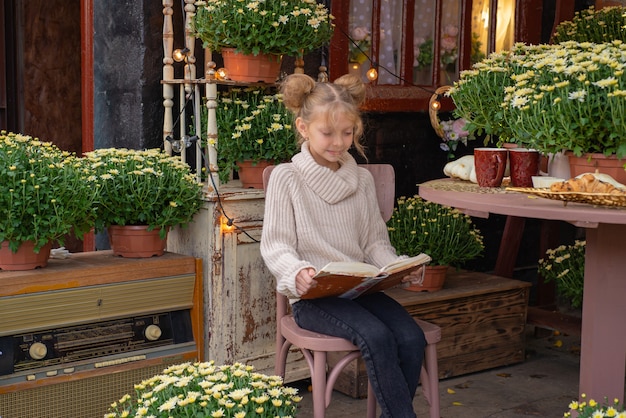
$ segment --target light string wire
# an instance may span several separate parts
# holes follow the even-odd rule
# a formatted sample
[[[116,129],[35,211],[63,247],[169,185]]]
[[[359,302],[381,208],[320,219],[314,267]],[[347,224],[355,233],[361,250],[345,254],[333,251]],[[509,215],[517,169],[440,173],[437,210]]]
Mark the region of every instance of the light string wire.
[[[418,88],[428,93],[433,94],[437,94],[432,90],[424,87],[420,85],[415,84],[411,81],[405,79],[379,63],[379,62],[372,60],[368,53],[365,52],[356,41],[349,36],[343,29],[344,28],[339,27],[340,32],[364,55],[374,68],[380,68],[384,70],[394,77],[408,85]]]
[[[200,146],[195,149],[199,149],[204,165],[209,171],[208,176],[211,180],[213,188],[216,194],[218,207],[220,211],[227,221],[227,225],[233,227],[247,236],[256,243],[260,242],[259,240],[253,237],[243,228],[237,225],[234,219],[227,214],[222,204],[222,200],[219,191],[209,167],[208,157],[204,151],[204,147]],[[180,118],[185,109],[189,106],[191,107],[191,111],[195,116],[195,105],[192,100],[193,94],[187,95],[184,105],[179,113],[177,118],[172,127],[172,131],[174,132],[176,127],[180,121]],[[201,133],[196,133],[200,139],[202,137]],[[184,148],[179,152],[185,152],[185,148]]]
[[[234,219],[228,216],[222,204],[222,199],[215,181],[213,174],[209,171],[208,177],[211,179],[211,183],[216,194],[218,207],[220,211],[227,221],[227,225],[233,227],[239,231],[243,233],[253,241],[258,243],[261,241],[251,236],[244,228],[239,226],[235,223]],[[209,167],[208,159],[202,147],[200,147],[200,152],[206,167]]]
[[[193,96],[192,94],[189,94],[185,95],[186,99],[183,106],[182,106],[180,111],[178,114],[176,119],[172,125],[172,130],[166,137],[166,139],[170,137],[173,141],[175,137],[171,136],[174,135],[175,129],[179,122],[183,112],[187,109],[187,105],[188,107],[191,103],[192,112],[194,112],[193,102],[190,100],[194,97]]]
[[[381,68],[397,79],[407,84],[418,88],[430,94],[436,94],[436,92],[407,80],[391,71],[386,67],[377,62],[372,60],[368,53],[363,50],[354,39],[352,39],[342,28],[338,28],[341,32],[367,59],[374,67]],[[222,204],[222,200],[216,183],[212,173],[209,171],[208,176],[216,194],[218,207],[223,216],[226,218],[228,226],[232,226],[246,235],[253,241],[258,243],[260,241],[253,237],[243,228],[237,225],[234,219],[227,214]],[[188,95],[186,102],[173,125],[173,129],[176,127],[186,106],[190,104],[192,109],[192,113],[195,114],[194,104],[191,100],[191,95]],[[200,153],[206,168],[209,169],[209,164],[208,159],[203,147],[199,147]],[[322,59],[324,59],[325,51],[322,51]]]

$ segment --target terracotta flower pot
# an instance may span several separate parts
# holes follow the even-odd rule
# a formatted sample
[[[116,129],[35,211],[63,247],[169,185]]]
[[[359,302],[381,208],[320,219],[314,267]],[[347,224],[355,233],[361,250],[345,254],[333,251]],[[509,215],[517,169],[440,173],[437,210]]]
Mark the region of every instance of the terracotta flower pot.
[[[266,167],[272,165],[274,162],[266,161],[261,161],[254,163],[250,161],[237,162],[238,170],[238,175],[243,188],[248,188],[263,189],[263,172]]]
[[[0,242],[0,269],[12,271],[31,270],[40,267],[45,267],[47,266],[52,244],[48,243],[40,249],[39,253],[34,253],[34,242],[30,241],[23,242],[19,247],[16,253],[12,252],[7,241]]]
[[[569,159],[570,171],[571,177],[588,172],[593,173],[597,170],[601,173],[609,175],[622,184],[626,184],[626,171],[624,168],[624,164],[626,164],[626,160],[620,160],[613,156],[606,156],[600,153],[584,154],[580,157],[577,157],[570,152],[565,152]]]
[[[108,230],[110,244],[114,255],[129,258],[148,258],[154,256],[160,256],[164,254],[166,243],[166,238],[162,240],[159,234],[160,230],[156,229],[149,231],[147,230],[148,226],[144,225],[125,225],[127,226],[111,225]]]
[[[222,48],[222,56],[224,60],[224,65],[228,72],[230,79],[243,82],[256,82],[275,83],[279,75],[280,71],[282,58],[281,56],[265,54],[251,55],[247,55],[236,52],[234,48]]]
[[[405,290],[419,292],[426,291],[430,292],[439,290],[443,287],[448,269],[448,266],[426,266],[425,274],[424,275],[424,279],[421,285],[414,285],[404,288]]]

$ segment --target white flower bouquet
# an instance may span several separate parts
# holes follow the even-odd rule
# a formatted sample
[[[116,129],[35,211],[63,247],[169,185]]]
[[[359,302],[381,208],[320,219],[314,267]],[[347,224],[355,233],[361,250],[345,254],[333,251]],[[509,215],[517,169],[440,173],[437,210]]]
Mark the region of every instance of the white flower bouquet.
[[[577,308],[582,306],[584,279],[585,253],[586,241],[578,240],[572,245],[561,245],[556,248],[547,250],[544,258],[540,259],[538,263],[538,270],[541,275],[546,281],[555,283],[559,294],[571,301],[572,307]]]
[[[105,418],[134,417],[210,417],[214,418],[227,417],[240,418],[249,417],[268,418],[281,417],[285,418],[295,416],[301,397],[297,395],[297,389],[284,386],[280,377],[256,373],[253,366],[236,363],[232,365],[217,366],[211,362],[185,363],[171,366],[165,369],[162,373],[135,385],[135,396],[125,395],[118,401],[111,404]]]

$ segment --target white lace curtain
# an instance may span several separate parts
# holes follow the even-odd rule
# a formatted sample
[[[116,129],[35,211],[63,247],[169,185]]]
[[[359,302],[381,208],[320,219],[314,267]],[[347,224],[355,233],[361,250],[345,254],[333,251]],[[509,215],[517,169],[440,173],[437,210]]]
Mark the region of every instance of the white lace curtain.
[[[378,84],[399,84],[400,80],[395,76],[399,73],[400,55],[400,44],[402,33],[402,0],[383,0],[381,5],[380,24],[380,43],[378,60],[374,59],[379,65]],[[415,0],[414,23],[414,53],[416,59],[413,65],[417,65],[419,59],[417,49],[421,43],[434,38],[434,28],[436,0]],[[372,0],[351,0],[350,27],[351,32],[355,28],[364,28],[371,33],[372,5]],[[442,19],[442,27],[454,32],[454,44],[458,46],[459,0],[443,0],[442,8],[443,12]],[[365,64],[361,71],[368,71]]]
[[[415,0],[414,23],[414,44],[415,68],[419,63],[419,46],[427,41],[439,36],[443,66],[456,65],[458,53],[460,16],[460,0],[442,0],[442,34],[434,34],[436,0]],[[400,55],[400,44],[402,33],[402,0],[383,0],[381,4],[380,25],[380,42],[378,59],[371,57],[379,66],[378,84],[399,84],[400,80],[395,76],[399,73]],[[514,22],[515,0],[498,0],[495,51],[510,50],[514,41]],[[487,53],[489,25],[489,8],[490,0],[473,0],[472,13],[472,33],[477,35],[483,54]],[[350,32],[359,27],[371,34],[372,8],[372,0],[351,0],[350,19]],[[367,61],[361,65],[360,74],[364,75],[371,63]]]

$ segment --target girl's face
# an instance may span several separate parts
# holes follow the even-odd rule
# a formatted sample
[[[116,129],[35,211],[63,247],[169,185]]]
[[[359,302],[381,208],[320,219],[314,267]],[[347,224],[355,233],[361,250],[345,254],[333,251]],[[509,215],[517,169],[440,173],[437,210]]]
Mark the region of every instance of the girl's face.
[[[302,137],[308,140],[310,153],[316,162],[321,165],[329,168],[334,171],[339,168],[339,161],[344,153],[352,146],[354,134],[354,122],[344,114],[341,113],[336,116],[332,122],[323,114],[319,115],[307,124],[300,118],[296,118],[296,126]]]

